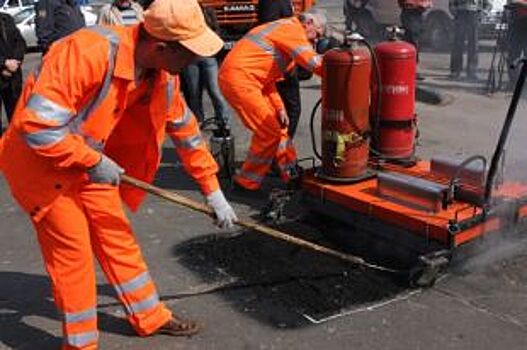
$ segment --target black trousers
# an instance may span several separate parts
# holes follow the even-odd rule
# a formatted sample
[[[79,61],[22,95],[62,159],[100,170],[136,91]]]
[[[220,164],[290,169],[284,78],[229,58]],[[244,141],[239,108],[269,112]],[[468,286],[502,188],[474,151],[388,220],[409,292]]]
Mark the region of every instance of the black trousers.
[[[405,29],[404,40],[410,43],[415,46],[417,54],[417,60],[419,60],[419,55],[420,43],[424,25],[424,21],[423,16],[424,9],[407,9],[403,8],[400,17],[402,25]]]
[[[476,75],[478,64],[478,49],[479,29],[478,31],[480,17],[479,12],[473,11],[460,11],[455,14],[454,23],[454,43],[451,55],[450,68],[451,73],[458,74],[463,70],[463,56],[466,48],[467,56],[467,76],[472,77]]]
[[[513,87],[518,77],[519,69],[511,69],[510,66],[514,61],[522,56],[527,56],[527,16],[518,16],[517,14],[513,14],[512,21],[510,25],[509,40],[508,45],[509,77],[510,81],[509,88]]]
[[[18,98],[20,97],[22,86],[22,72],[19,70],[7,81],[2,82],[0,86],[0,111],[2,103],[5,109],[7,120],[10,121],[14,112]],[[2,129],[2,120],[0,117],[0,132]]]
[[[288,133],[291,138],[293,138],[296,132],[301,113],[301,109],[300,88],[298,76],[296,70],[286,76],[284,80],[280,81],[276,84],[277,89],[281,97],[285,107],[287,113],[289,118],[289,122]]]

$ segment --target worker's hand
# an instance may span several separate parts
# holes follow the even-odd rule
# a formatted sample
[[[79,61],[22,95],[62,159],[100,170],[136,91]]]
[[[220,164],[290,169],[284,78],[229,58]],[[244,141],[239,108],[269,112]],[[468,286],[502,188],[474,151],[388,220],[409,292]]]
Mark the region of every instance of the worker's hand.
[[[285,110],[280,110],[278,113],[279,122],[281,127],[283,128],[287,128],[289,124],[289,118]]]
[[[4,65],[7,69],[9,71],[12,73],[16,72],[19,68],[20,66],[20,61],[15,59],[6,59],[4,63]]]
[[[5,78],[11,78],[13,73],[9,71],[10,70],[4,68],[3,70],[2,68],[1,75]]]
[[[91,182],[96,183],[102,183],[109,184],[117,186],[120,182],[120,176],[124,173],[124,169],[122,168],[110,158],[103,154],[102,154],[99,162],[94,166],[88,169],[88,175]]]
[[[216,216],[217,225],[222,228],[233,228],[234,224],[238,219],[233,209],[230,205],[225,198],[220,188],[210,194],[206,197],[208,205],[213,209]]]

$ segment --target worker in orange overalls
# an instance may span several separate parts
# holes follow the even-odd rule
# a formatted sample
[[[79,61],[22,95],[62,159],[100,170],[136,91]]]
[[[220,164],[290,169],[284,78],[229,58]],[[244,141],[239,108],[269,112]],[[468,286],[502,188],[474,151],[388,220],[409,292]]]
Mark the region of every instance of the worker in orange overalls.
[[[264,24],[254,28],[238,42],[224,60],[219,73],[219,82],[221,90],[244,124],[253,134],[248,154],[240,172],[234,178],[236,184],[247,190],[258,190],[274,159],[278,167],[283,181],[288,182],[297,170],[295,149],[287,134],[288,117],[275,85],[277,81],[283,79],[284,73],[293,68],[295,63],[319,75],[321,74],[321,57],[313,50],[312,41],[324,34],[326,23],[325,17],[322,13],[308,12],[296,17],[286,18]]]
[[[15,198],[29,215],[36,230],[46,268],[52,283],[54,300],[62,316],[64,337],[63,349],[97,349],[96,290],[94,254],[125,308],[128,320],[139,335],[144,336],[160,333],[175,335],[191,335],[199,330],[197,323],[177,317],[161,302],[122,206],[121,197],[134,211],[142,201],[144,193],[128,186],[117,186],[123,172],[145,181],[152,181],[160,160],[160,151],[166,132],[172,138],[186,171],[195,179],[216,215],[218,224],[228,227],[238,218],[224,197],[216,177],[217,167],[201,135],[195,118],[181,98],[176,74],[196,57],[213,55],[223,46],[222,40],[206,26],[201,10],[196,0],[155,0],[145,13],[143,23],[128,27],[92,27],[81,30],[53,44],[44,59],[40,70],[29,77],[9,128],[0,145],[0,166]]]

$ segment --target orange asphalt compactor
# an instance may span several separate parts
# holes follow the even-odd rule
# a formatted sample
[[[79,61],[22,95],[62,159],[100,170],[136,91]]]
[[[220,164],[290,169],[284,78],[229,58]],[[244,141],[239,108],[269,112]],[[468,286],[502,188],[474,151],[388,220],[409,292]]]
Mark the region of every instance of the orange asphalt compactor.
[[[523,60],[520,76],[492,159],[488,163],[485,157],[478,155],[463,159],[435,157],[430,160],[420,160],[415,155],[416,126],[415,101],[416,53],[413,46],[397,39],[380,43],[372,48],[364,41],[352,35],[345,46],[325,52],[322,82],[322,97],[313,110],[311,117],[311,131],[314,151],[321,164],[305,170],[301,181],[302,199],[311,211],[358,229],[350,232],[363,231],[370,238],[387,242],[390,249],[400,245],[408,247],[415,252],[418,276],[413,276],[413,281],[420,285],[431,285],[458,249],[488,234],[508,230],[527,218],[527,183],[496,182],[509,132],[527,73],[527,66]],[[315,133],[314,118],[321,102],[322,109],[321,126]],[[321,151],[317,149],[315,140],[320,136]],[[349,243],[357,238],[349,238]]]

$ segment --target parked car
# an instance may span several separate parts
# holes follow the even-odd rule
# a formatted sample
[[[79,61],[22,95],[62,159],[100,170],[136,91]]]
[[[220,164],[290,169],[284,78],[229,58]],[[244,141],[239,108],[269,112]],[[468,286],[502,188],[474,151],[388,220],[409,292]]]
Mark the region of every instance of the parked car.
[[[12,14],[15,23],[22,34],[28,48],[33,50],[37,48],[38,44],[35,29],[35,11],[33,6],[28,7],[24,7],[16,12]],[[85,6],[81,6],[81,10],[84,16],[87,26],[95,25],[97,20],[97,13],[95,12],[99,7],[91,5],[87,5]]]
[[[0,0],[0,11],[12,15],[18,12],[22,9],[27,8],[33,8],[34,5],[37,0]]]

